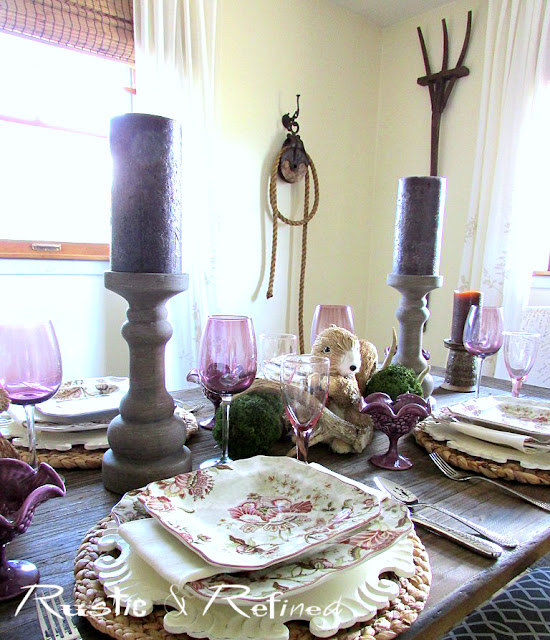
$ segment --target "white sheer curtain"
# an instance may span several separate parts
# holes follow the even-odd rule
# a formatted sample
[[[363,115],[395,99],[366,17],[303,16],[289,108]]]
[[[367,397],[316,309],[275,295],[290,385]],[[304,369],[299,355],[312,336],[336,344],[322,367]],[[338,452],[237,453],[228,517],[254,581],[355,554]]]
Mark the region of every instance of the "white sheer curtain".
[[[533,121],[536,95],[548,77],[550,12],[549,0],[489,0],[478,139],[469,214],[459,281],[459,288],[474,288],[483,291],[485,304],[503,305],[505,314],[505,328],[512,330],[520,328],[522,312],[528,300],[532,272],[542,251],[548,254],[550,236],[546,189],[548,163],[546,157],[536,158],[537,138],[528,127]],[[496,374],[507,378],[506,371],[498,360]],[[543,143],[539,137],[539,152]],[[492,372],[488,361],[487,373]]]
[[[216,312],[213,301],[216,262],[214,234],[218,226],[212,201],[213,188],[212,179],[214,124],[214,76],[217,0],[134,0],[134,22],[136,53],[136,94],[135,111],[160,115],[178,120],[182,124],[183,136],[183,268],[190,278],[189,289],[168,302],[169,318],[173,328],[173,336],[166,348],[166,385],[169,390],[187,387],[186,376],[190,369],[197,366],[197,354],[202,328],[208,314]]]

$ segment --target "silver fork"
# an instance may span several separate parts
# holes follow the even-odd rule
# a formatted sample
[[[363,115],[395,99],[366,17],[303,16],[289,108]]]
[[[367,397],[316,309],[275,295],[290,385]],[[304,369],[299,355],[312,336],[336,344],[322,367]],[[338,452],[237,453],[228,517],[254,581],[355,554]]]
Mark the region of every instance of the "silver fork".
[[[55,595],[36,599],[35,601],[39,623],[42,634],[44,640],[82,640],[82,637],[72,620],[71,616],[64,612],[65,603],[60,593]],[[43,598],[44,602],[40,602]]]
[[[458,470],[450,466],[437,452],[433,452],[428,455],[434,463],[440,470],[445,475],[449,478],[456,481],[475,480],[482,480],[490,483],[540,508],[546,511],[550,512],[550,504],[530,497],[496,481],[481,475],[470,475],[464,471]]]

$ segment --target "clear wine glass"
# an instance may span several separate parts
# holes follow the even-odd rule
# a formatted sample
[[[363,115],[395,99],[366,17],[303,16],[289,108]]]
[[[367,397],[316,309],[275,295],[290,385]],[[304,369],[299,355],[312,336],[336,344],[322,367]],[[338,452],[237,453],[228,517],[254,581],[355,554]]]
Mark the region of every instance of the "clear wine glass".
[[[475,395],[476,400],[479,396],[479,392],[483,366],[485,358],[498,352],[502,345],[503,341],[503,311],[502,307],[496,307],[477,305],[472,305],[468,314],[464,328],[463,339],[464,346],[468,352],[478,357],[480,361],[478,371]]]
[[[220,458],[206,460],[201,464],[200,469],[230,462],[229,453],[229,423],[230,407],[233,395],[247,389],[255,381],[257,362],[256,343],[252,319],[244,316],[216,315],[208,318],[201,340],[199,362],[199,372],[200,382],[207,391],[218,394],[221,399],[222,421],[222,453]]]
[[[534,365],[538,351],[541,335],[534,332],[510,332],[506,331],[503,333],[504,339],[503,346],[504,362],[512,382],[512,397],[519,397],[520,391],[525,380]]]
[[[286,355],[298,353],[298,339],[295,334],[283,333],[264,333],[259,336],[259,360],[261,365],[262,373],[264,378],[272,381],[280,381],[280,370],[283,358]]]
[[[352,308],[347,305],[317,305],[313,316],[310,341],[312,347],[318,334],[333,324],[346,329],[354,334],[354,328]]]
[[[39,320],[26,319],[19,321],[0,324],[0,383],[12,404],[24,406],[26,417],[28,445],[30,459],[29,464],[36,470],[37,460],[34,414],[35,405],[51,398],[58,390],[62,381],[62,361],[59,347],[53,324],[48,320]]]
[[[309,440],[326,404],[328,396],[330,360],[325,356],[303,355],[287,355],[283,360],[281,372],[281,389],[284,407],[289,418],[296,438],[297,459],[307,463]]]

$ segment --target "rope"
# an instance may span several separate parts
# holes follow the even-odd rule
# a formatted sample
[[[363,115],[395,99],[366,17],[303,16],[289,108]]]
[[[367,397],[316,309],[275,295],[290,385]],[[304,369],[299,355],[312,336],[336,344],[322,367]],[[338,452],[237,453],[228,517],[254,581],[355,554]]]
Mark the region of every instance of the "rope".
[[[272,252],[269,283],[266,298],[272,298],[274,284],[278,235],[278,219],[291,226],[302,226],[301,264],[300,273],[299,296],[298,312],[299,332],[300,352],[304,354],[303,310],[304,302],[305,279],[307,256],[307,225],[317,212],[319,201],[319,187],[316,169],[310,157],[306,154],[308,161],[308,170],[305,175],[304,210],[304,217],[300,220],[292,220],[283,215],[279,210],[277,204],[277,178],[280,159],[287,147],[283,146],[275,159],[270,177],[269,192],[270,203],[273,214]],[[309,171],[313,177],[314,193],[314,201],[311,211],[309,211],[310,183]]]

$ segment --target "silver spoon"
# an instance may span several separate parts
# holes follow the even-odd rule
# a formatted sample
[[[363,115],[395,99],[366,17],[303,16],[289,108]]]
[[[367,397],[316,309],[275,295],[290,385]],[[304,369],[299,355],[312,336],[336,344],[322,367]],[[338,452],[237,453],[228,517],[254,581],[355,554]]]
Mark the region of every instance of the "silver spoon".
[[[383,478],[375,477],[374,481],[380,489],[388,493],[396,500],[401,503],[411,507],[416,506],[427,506],[457,520],[488,539],[506,548],[514,548],[518,546],[518,541],[508,538],[489,530],[482,526],[448,510],[443,507],[430,503],[420,502],[417,496],[409,490],[387,479]]]

